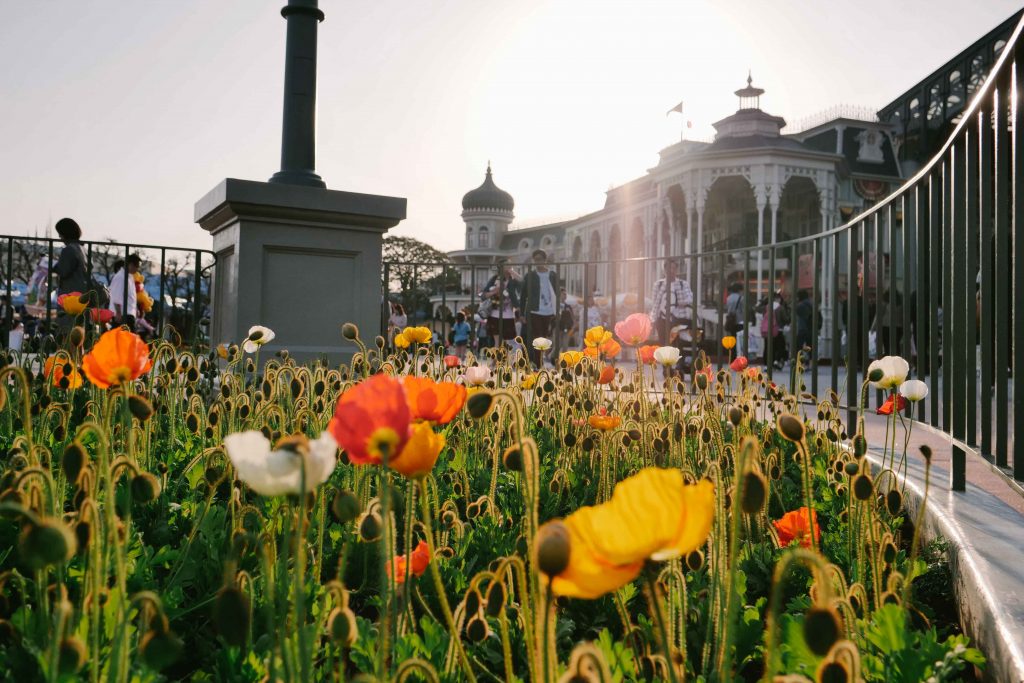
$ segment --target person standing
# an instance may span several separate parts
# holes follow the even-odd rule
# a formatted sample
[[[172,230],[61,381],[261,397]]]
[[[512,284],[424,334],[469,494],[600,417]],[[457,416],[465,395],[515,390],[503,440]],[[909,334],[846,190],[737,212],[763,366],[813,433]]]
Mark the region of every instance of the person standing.
[[[137,310],[137,296],[133,274],[138,273],[141,263],[141,259],[138,254],[130,254],[126,258],[124,263],[112,278],[110,285],[110,301],[109,308],[113,313],[118,324],[124,324],[134,331],[135,321],[135,314]]]
[[[678,279],[678,264],[673,260],[667,260],[664,267],[664,277],[655,282],[653,290],[653,303],[649,313],[650,318],[654,322],[656,332],[660,337],[662,344],[669,344],[670,330],[679,325],[690,323],[690,308],[693,304],[693,295],[689,284],[684,280]]]
[[[792,351],[794,361],[800,352],[810,352],[812,343],[812,336],[815,330],[814,319],[814,306],[806,289],[800,289],[797,293],[794,309],[795,339],[795,347]]]
[[[57,296],[74,292],[83,294],[90,290],[90,269],[87,257],[81,241],[82,232],[80,227],[72,218],[63,218],[56,222],[55,230],[65,244],[53,269],[58,278]],[[57,310],[57,328],[62,333],[68,332],[74,324],[74,318],[61,310]],[[40,282],[38,288],[41,298],[44,284]]]
[[[542,352],[532,347],[532,340],[538,337],[550,337],[557,307],[557,293],[560,289],[557,272],[549,269],[547,254],[543,249],[536,249],[532,255],[534,269],[527,274],[524,281],[522,299],[525,306],[527,326],[526,342],[530,358],[536,367],[541,367],[543,363]]]
[[[490,300],[487,324],[487,332],[493,338],[493,347],[501,347],[506,340],[515,345],[516,330],[515,323],[515,311],[520,305],[521,279],[505,258],[498,263],[498,272],[490,278],[480,294],[481,298]]]
[[[463,311],[459,311],[456,316],[456,320],[452,328],[452,342],[454,346],[455,354],[460,360],[464,359],[467,346],[469,344],[471,329],[469,324]]]
[[[567,348],[571,348],[576,346],[576,320],[572,305],[568,302],[566,290],[562,288],[560,294],[562,305],[559,322],[562,344]]]
[[[8,295],[0,295],[0,348],[9,348],[10,342],[10,333],[14,326],[15,316],[15,312]]]

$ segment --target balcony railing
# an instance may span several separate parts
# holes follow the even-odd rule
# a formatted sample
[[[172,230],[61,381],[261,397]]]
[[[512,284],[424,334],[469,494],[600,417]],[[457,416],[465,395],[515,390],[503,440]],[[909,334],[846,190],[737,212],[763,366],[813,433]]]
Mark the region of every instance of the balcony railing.
[[[930,384],[930,396],[913,407],[915,418],[949,435],[952,451],[952,489],[964,490],[966,451],[975,451],[1017,481],[1024,481],[1024,399],[1024,354],[1024,139],[1020,23],[948,140],[931,160],[895,192],[843,225],[814,235],[764,246],[703,252],[676,257],[699,302],[692,313],[693,325],[715,341],[724,331],[726,291],[736,281],[745,292],[742,320],[756,320],[746,327],[746,348],[753,349],[759,336],[758,316],[750,311],[769,292],[779,290],[791,306],[801,289],[815,306],[805,357],[809,376],[789,378],[819,396],[824,388],[846,406],[852,434],[860,392],[870,360],[880,355],[900,355],[911,362],[911,375]],[[577,328],[585,328],[590,305],[600,306],[608,324],[649,305],[650,289],[664,259],[632,259],[552,264],[577,306]],[[384,264],[385,297],[395,298],[399,279],[416,294],[415,309],[452,312],[463,308],[473,311],[493,266],[434,264]],[[780,340],[769,335],[764,341],[763,359],[770,369],[778,356]],[[430,315],[439,334],[447,335],[450,317]],[[796,346],[797,325],[790,325],[785,343],[791,350]],[[872,390],[867,409],[880,406],[883,396]],[[566,344],[556,323],[555,344]],[[869,355],[869,341],[873,335],[876,346]],[[409,324],[418,322],[415,310]]]
[[[141,316],[140,329],[151,327],[153,335],[164,335],[172,330],[185,342],[204,343],[207,337],[211,284],[216,261],[212,251],[152,245],[83,241],[82,245],[91,266],[92,275],[98,283],[107,286],[123,261],[131,254],[138,254],[142,261],[141,272],[145,280],[144,287],[153,300],[152,310]],[[6,235],[0,237],[0,294],[8,296],[14,308],[15,318],[6,322],[6,326],[22,333],[26,349],[32,349],[39,340],[54,332],[59,307],[56,301],[57,279],[52,269],[64,245],[59,239]],[[125,277],[124,290],[116,299],[126,301],[129,282]]]

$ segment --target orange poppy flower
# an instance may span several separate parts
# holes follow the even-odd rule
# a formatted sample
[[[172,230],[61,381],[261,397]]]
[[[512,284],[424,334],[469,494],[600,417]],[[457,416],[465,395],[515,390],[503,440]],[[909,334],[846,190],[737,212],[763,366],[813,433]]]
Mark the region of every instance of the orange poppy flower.
[[[149,347],[139,336],[122,328],[117,328],[104,333],[83,360],[83,369],[87,378],[95,385],[101,388],[108,388],[113,385],[120,385],[137,379],[148,372],[152,367],[152,362],[149,356]]]
[[[361,464],[381,462],[385,454],[392,458],[401,452],[409,438],[409,428],[412,417],[402,384],[395,378],[385,375],[374,375],[342,393],[328,428],[337,442],[346,452],[351,462]]]
[[[811,547],[811,534],[813,529],[815,542],[820,540],[820,529],[817,522],[816,511],[810,510],[810,522],[808,522],[808,510],[806,506],[793,511],[788,512],[779,520],[773,521],[773,525],[778,533],[780,545],[784,547],[789,545],[794,540],[798,541],[801,546],[807,548]]]
[[[426,377],[407,376],[401,381],[413,419],[429,421],[438,424],[446,424],[452,420],[463,406],[466,399],[466,386],[450,382],[438,382]]]
[[[601,431],[609,431],[618,427],[621,423],[621,419],[618,415],[599,414],[589,416],[588,421],[591,427]]]
[[[658,345],[644,345],[637,348],[637,353],[642,363],[648,365],[653,365],[655,361],[654,352],[658,348]]]
[[[889,396],[885,402],[876,410],[876,414],[881,415],[892,415],[895,410],[903,411],[909,404],[907,400],[900,394],[895,394]],[[894,402],[894,395],[896,400]]]
[[[403,554],[394,557],[392,563],[387,568],[389,576],[394,575],[396,582],[400,584],[405,582],[407,565],[409,565],[413,576],[419,577],[424,573],[429,565],[430,559],[429,547],[426,541],[421,540],[408,557]]]
[[[462,363],[458,356],[454,355],[445,355],[443,359],[444,364],[448,368],[453,368],[457,367]]]
[[[409,478],[414,478],[426,475],[432,470],[445,443],[444,435],[435,433],[429,422],[416,422],[410,430],[408,439],[396,458],[392,457],[387,464],[389,468]]]
[[[598,378],[597,383],[603,385],[611,383],[615,376],[615,370],[613,366],[609,365],[605,365],[602,369]]]
[[[56,356],[50,356],[45,360],[43,368],[44,376],[50,378],[54,387],[65,389],[76,389],[82,386],[83,382],[82,376],[70,361],[63,359],[59,362],[57,362]]]
[[[746,356],[738,356],[730,363],[730,367],[733,371],[740,372],[744,370],[748,367],[749,362]]]

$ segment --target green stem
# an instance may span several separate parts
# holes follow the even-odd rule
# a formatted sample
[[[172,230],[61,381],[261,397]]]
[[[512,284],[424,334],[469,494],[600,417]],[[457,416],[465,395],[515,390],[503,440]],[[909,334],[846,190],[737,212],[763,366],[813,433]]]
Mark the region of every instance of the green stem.
[[[650,610],[657,626],[663,654],[671,683],[679,683],[678,677],[672,655],[670,643],[664,617],[658,596],[658,590],[653,571],[646,571],[645,591],[648,601]]]

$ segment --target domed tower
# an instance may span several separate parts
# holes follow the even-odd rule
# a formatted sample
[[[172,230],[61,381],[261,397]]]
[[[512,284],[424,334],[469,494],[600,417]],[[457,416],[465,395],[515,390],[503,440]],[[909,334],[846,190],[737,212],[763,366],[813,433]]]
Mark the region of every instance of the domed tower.
[[[501,240],[514,218],[514,200],[509,193],[501,189],[494,183],[491,167],[488,163],[484,182],[477,188],[465,194],[462,201],[463,210],[462,216],[466,226],[466,250],[498,251]]]

